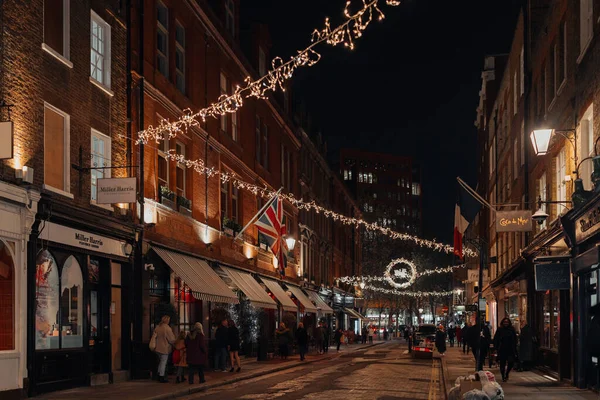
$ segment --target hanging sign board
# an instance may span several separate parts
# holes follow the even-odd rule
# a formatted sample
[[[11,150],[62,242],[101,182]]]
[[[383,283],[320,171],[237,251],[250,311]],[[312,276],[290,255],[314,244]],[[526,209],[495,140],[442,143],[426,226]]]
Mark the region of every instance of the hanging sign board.
[[[528,232],[532,231],[532,215],[530,210],[518,210],[516,211],[498,211],[496,214],[496,232]]]
[[[4,122],[0,122],[0,160],[9,159],[13,158],[13,121],[6,121]]]
[[[570,290],[571,280],[570,264],[566,262],[563,263],[551,263],[535,264],[535,283],[536,291],[557,290]]]
[[[136,203],[136,177],[130,178],[110,178],[98,179],[97,190],[97,204]]]

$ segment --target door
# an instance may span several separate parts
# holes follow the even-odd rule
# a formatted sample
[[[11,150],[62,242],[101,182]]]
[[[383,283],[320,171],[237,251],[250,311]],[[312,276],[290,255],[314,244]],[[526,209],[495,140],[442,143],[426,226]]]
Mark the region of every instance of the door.
[[[94,374],[110,373],[111,346],[110,339],[110,316],[109,312],[110,304],[110,266],[108,260],[98,258],[90,256],[88,263],[89,279],[90,283],[89,287],[88,320],[88,348],[90,372]]]
[[[585,299],[584,304],[585,328],[581,335],[585,335],[584,344],[587,339],[587,332],[590,326],[592,317],[590,314],[590,307],[597,305],[600,301],[600,297],[598,290],[599,269],[597,268],[585,275]],[[589,356],[589,354],[584,354],[585,359],[583,364],[586,366],[587,380],[588,387],[594,388],[598,386],[598,370],[599,362],[598,358]]]

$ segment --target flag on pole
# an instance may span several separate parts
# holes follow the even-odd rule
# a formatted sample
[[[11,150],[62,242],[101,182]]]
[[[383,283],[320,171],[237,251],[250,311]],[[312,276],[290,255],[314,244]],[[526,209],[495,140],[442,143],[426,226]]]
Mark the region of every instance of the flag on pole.
[[[459,188],[457,202],[455,208],[454,237],[454,254],[462,260],[463,260],[463,236],[469,225],[475,218],[481,207],[481,203],[462,186],[459,183]]]
[[[287,265],[287,260],[284,252],[287,251],[287,246],[283,237],[287,232],[286,226],[283,223],[283,203],[279,197],[280,196],[275,196],[269,207],[264,212],[255,222],[259,232],[264,238],[269,247],[278,260],[278,268],[279,272],[283,277],[285,274],[285,269]]]

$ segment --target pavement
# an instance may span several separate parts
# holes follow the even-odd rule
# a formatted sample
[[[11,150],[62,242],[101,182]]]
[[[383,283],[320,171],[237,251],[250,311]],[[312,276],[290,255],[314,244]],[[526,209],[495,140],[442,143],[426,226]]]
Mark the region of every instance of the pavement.
[[[579,389],[563,382],[558,382],[555,378],[537,371],[529,371],[519,372],[515,370],[511,371],[508,382],[502,382],[498,365],[485,369],[492,372],[503,389],[507,400],[532,400],[536,399],[551,400],[600,400],[600,395],[589,390]],[[444,357],[436,353],[435,357],[440,359],[442,364],[443,381],[446,388],[446,394],[453,386],[457,377],[473,374],[475,370],[475,364],[474,357],[470,354],[463,354],[461,347],[448,347]]]
[[[300,361],[298,355],[291,356],[285,361],[278,358],[260,362],[255,359],[248,359],[242,358],[242,369],[240,373],[216,372],[211,369],[205,370],[206,384],[196,383],[190,386],[187,382],[176,384],[174,375],[169,376],[169,383],[160,383],[149,380],[135,380],[99,386],[77,388],[38,395],[33,398],[46,400],[115,399],[138,400],[157,400],[178,398],[201,392],[218,387],[256,378],[286,370],[311,364],[353,356],[390,342],[376,341],[372,344],[359,344],[343,345],[339,353],[334,346],[330,348],[328,353],[321,355],[314,353],[307,355],[305,361]]]

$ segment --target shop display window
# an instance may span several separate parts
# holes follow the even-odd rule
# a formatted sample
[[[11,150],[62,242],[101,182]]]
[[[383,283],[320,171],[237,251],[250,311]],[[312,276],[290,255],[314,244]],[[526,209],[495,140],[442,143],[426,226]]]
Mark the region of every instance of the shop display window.
[[[83,279],[80,265],[74,256],[70,256],[63,265],[59,281],[59,270],[55,259],[46,249],[39,253],[36,261],[35,326],[35,346],[36,350],[67,348],[79,348],[83,346]]]
[[[542,347],[554,350],[558,350],[559,340],[559,321],[560,323],[559,312],[560,307],[559,300],[559,293],[558,289],[553,291],[546,291],[543,298],[543,321],[544,319],[543,331],[541,337],[541,343]]]
[[[6,244],[0,240],[0,351],[7,350],[13,350],[15,347],[15,325],[14,321],[15,307],[15,271],[13,259]]]

